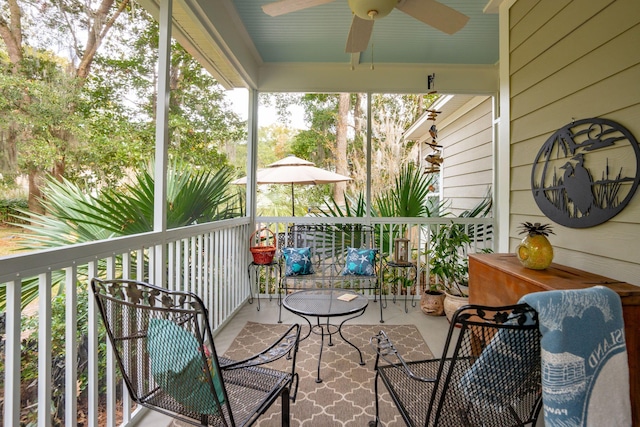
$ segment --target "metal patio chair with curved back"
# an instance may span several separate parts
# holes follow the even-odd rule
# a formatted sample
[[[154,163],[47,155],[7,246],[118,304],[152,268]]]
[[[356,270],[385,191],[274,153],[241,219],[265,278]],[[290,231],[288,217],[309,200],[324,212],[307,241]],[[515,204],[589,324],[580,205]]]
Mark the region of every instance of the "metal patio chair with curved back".
[[[213,341],[207,311],[201,299],[193,293],[172,291],[142,282],[127,280],[103,280],[95,278],[90,283],[120,370],[132,399],[138,404],[195,425],[250,426],[280,397],[282,412],[282,426],[289,426],[290,401],[295,401],[298,384],[298,376],[295,367],[300,331],[299,325],[293,325],[272,345],[260,353],[237,362],[217,355]],[[286,370],[270,368],[264,365],[280,359]]]
[[[414,361],[405,361],[383,330],[369,341],[376,351],[375,371],[376,418],[368,424],[374,426],[381,424],[378,383],[382,382],[390,394],[405,423],[410,426],[490,426],[499,427],[535,425],[541,406],[540,338],[537,313],[526,303],[502,307],[490,307],[470,305],[460,308],[453,316],[441,359]]]

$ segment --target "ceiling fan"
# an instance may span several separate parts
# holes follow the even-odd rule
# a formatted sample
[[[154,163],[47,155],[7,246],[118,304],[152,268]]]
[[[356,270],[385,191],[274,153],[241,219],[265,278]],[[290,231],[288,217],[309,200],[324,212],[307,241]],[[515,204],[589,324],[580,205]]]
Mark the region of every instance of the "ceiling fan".
[[[454,34],[466,25],[469,18],[465,15],[435,0],[348,0],[349,7],[354,14],[345,49],[346,53],[358,53],[366,50],[370,40],[375,20],[385,17],[395,8],[422,22],[448,34]],[[261,6],[263,11],[270,16],[277,16],[332,2],[336,0],[281,0]]]

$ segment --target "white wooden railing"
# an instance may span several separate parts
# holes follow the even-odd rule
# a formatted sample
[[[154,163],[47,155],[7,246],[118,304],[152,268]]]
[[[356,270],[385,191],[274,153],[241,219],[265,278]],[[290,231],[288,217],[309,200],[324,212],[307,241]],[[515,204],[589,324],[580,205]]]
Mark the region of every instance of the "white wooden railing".
[[[106,345],[104,335],[99,333],[99,321],[93,298],[85,291],[92,277],[134,279],[158,284],[163,282],[157,276],[166,270],[166,286],[172,289],[193,291],[202,297],[209,310],[211,327],[218,330],[247,300],[249,290],[246,269],[250,256],[248,248],[249,221],[243,218],[171,230],[164,233],[150,233],[66,247],[0,259],[0,283],[6,284],[6,330],[4,338],[4,365],[3,418],[5,426],[20,426],[36,418],[39,426],[53,426],[53,418],[64,418],[64,425],[112,426],[129,423],[139,412],[132,404],[118,377],[111,351],[101,351]],[[20,377],[27,373],[27,354],[21,350],[21,340],[36,335],[36,339],[30,341],[38,347],[29,356],[37,355],[37,374],[32,382]],[[64,336],[55,336],[52,299],[54,293],[64,297]],[[22,310],[20,304],[23,286],[34,281],[39,289],[37,305]],[[29,313],[38,319],[37,331],[21,328]],[[78,377],[86,375],[86,390],[79,392]],[[37,388],[37,399],[24,400],[33,388]],[[85,342],[78,340],[78,327],[86,330]],[[58,394],[63,396],[64,410],[52,413],[62,400]],[[62,355],[52,354],[52,348],[63,346]],[[79,350],[82,361],[86,359],[86,368],[78,367]],[[87,314],[78,308],[85,305]],[[65,366],[61,373],[57,366]]]
[[[443,225],[454,223],[463,225],[467,234],[471,237],[470,253],[480,252],[484,250],[493,250],[493,218],[448,218],[444,217],[434,218],[357,218],[297,217],[293,218],[271,217],[259,217],[256,227],[266,227],[280,235],[280,241],[287,241],[287,234],[290,226],[294,224],[316,224],[320,222],[324,224],[366,224],[375,227],[377,241],[375,246],[380,249],[380,255],[383,259],[392,260],[394,251],[394,238],[403,237],[409,238],[413,261],[417,267],[417,285],[421,285],[407,291],[401,287],[383,285],[383,291],[386,296],[394,299],[413,298],[419,297],[425,283],[420,284],[420,277],[424,280],[429,277],[429,266],[427,252],[431,239]],[[275,297],[278,290],[273,281],[265,275],[257,275],[257,282],[251,284],[253,291],[259,288],[261,296]]]
[[[420,273],[426,268],[423,252],[434,230],[453,220],[442,218],[281,218],[261,217],[253,227],[246,217],[171,230],[164,233],[149,233],[7,257],[0,259],[0,282],[6,285],[6,297],[4,345],[4,381],[2,393],[2,417],[5,426],[17,426],[25,423],[24,417],[34,413],[29,420],[37,420],[38,426],[51,426],[54,418],[63,418],[66,426],[82,424],[89,426],[129,424],[143,412],[133,406],[118,376],[113,357],[102,333],[93,298],[85,291],[92,277],[133,279],[162,284],[162,276],[166,276],[165,286],[171,289],[192,291],[198,294],[207,305],[214,334],[230,320],[249,298],[250,288],[247,267],[251,261],[248,239],[256,227],[269,226],[273,231],[285,232],[292,223],[367,223],[385,231],[376,235],[383,256],[390,256],[394,248],[384,244],[401,234],[410,237],[417,256]],[[31,382],[25,380],[28,370],[27,350],[22,351],[21,340],[34,336],[37,351],[31,351],[31,357],[37,356],[37,374]],[[24,285],[35,282],[38,288],[38,305],[21,309],[21,299]],[[64,337],[51,329],[60,323],[53,320],[55,294],[64,301]],[[456,223],[464,224],[468,230],[486,229],[492,225],[492,219],[456,219]],[[275,295],[278,288],[258,282],[251,285],[253,292],[258,288],[263,297]],[[492,240],[482,239],[476,232],[471,251],[492,247]],[[29,329],[26,317],[29,313],[38,320],[37,329]],[[24,399],[36,387],[38,396],[29,402]],[[79,390],[79,379],[86,376],[86,390]],[[400,290],[389,287],[387,291],[400,298]],[[55,414],[52,409],[61,405],[62,400],[65,406]],[[86,367],[77,365],[79,357],[86,362]],[[84,341],[78,339],[78,327],[84,332],[81,336]],[[61,356],[53,350],[62,346]],[[419,295],[419,286],[413,293]],[[64,366],[60,373],[57,366]]]

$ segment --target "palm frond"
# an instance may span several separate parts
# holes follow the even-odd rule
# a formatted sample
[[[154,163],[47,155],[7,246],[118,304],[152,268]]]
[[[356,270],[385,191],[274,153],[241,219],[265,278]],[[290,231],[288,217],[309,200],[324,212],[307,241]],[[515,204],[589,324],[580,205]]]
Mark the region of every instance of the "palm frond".
[[[106,189],[97,195],[86,194],[79,186],[65,180],[59,182],[49,176],[44,189],[42,203],[48,214],[44,215],[21,211],[20,217],[31,222],[20,226],[30,231],[21,241],[22,248],[33,250],[64,246],[78,243],[108,239],[112,237],[143,233],[153,230],[154,210],[154,180],[150,170],[144,169],[136,174],[131,184],[118,189]],[[240,214],[238,193],[229,189],[232,175],[230,168],[224,167],[214,173],[203,171],[194,171],[186,165],[175,162],[169,168],[167,178],[167,228],[173,228],[234,217]],[[38,281],[28,279],[23,282],[21,305],[26,306],[38,296]],[[6,287],[0,284],[0,310],[6,302]],[[52,279],[52,286],[57,286],[65,276],[56,274]],[[99,263],[99,270],[105,266]]]

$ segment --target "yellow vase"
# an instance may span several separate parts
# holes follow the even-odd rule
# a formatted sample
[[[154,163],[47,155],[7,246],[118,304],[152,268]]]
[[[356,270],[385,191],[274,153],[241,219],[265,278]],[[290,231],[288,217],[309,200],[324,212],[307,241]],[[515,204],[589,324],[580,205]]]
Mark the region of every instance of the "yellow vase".
[[[516,256],[525,268],[540,270],[546,269],[551,263],[553,259],[553,249],[546,236],[539,234],[535,235],[529,235],[524,238],[521,243],[516,249]]]

